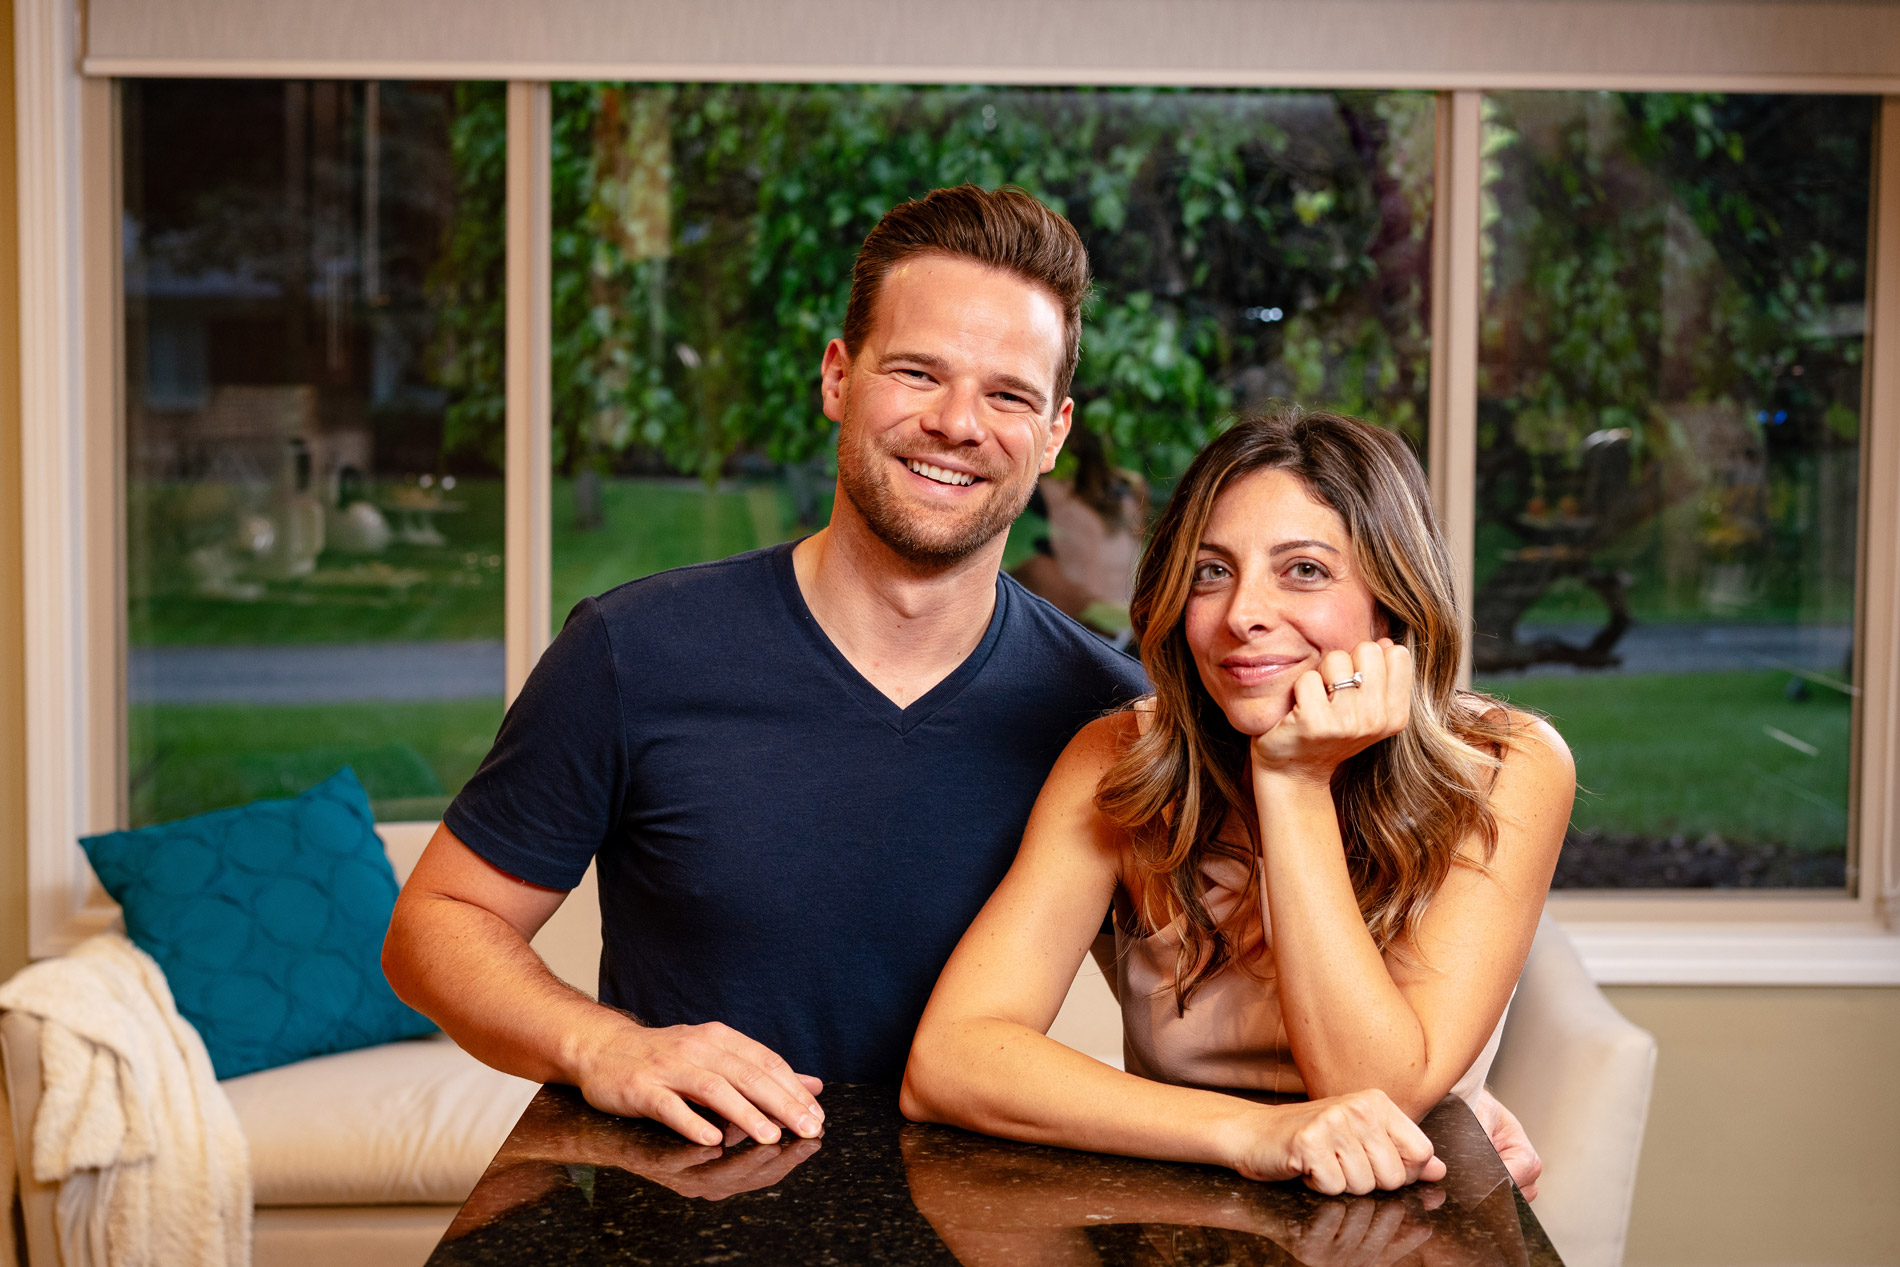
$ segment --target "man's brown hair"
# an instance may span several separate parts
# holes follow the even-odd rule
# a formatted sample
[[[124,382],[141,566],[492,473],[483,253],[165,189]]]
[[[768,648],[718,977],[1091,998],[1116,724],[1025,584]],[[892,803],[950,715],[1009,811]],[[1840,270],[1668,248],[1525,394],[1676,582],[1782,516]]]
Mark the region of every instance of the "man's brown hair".
[[[855,263],[843,334],[846,349],[855,357],[868,336],[882,279],[900,262],[917,254],[938,253],[969,259],[1016,276],[1051,293],[1064,315],[1064,347],[1049,408],[1052,413],[1067,395],[1078,360],[1082,307],[1090,287],[1087,253],[1073,225],[1028,193],[1010,186],[992,192],[967,184],[933,191],[923,199],[902,203],[888,211],[867,237]]]

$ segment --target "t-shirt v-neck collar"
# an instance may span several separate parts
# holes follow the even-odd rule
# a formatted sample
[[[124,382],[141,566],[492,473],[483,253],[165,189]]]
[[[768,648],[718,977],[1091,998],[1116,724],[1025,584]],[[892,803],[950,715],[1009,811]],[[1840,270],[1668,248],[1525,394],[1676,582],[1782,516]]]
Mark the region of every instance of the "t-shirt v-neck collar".
[[[978,674],[999,641],[1007,614],[1010,592],[999,574],[996,583],[996,599],[989,624],[981,641],[952,672],[907,707],[903,709],[868,680],[836,646],[814,617],[798,585],[793,559],[796,542],[788,542],[774,550],[773,564],[791,618],[818,651],[832,666],[844,688],[872,715],[902,735],[926,720],[955,698]]]

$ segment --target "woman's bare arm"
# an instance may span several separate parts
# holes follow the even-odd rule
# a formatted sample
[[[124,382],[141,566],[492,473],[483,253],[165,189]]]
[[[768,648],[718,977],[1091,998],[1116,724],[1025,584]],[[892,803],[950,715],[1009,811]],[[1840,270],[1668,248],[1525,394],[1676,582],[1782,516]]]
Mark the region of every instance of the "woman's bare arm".
[[[1299,751],[1294,734],[1256,740],[1253,783],[1261,823],[1263,900],[1273,932],[1274,961],[1291,1047],[1306,1086],[1314,1096],[1378,1087],[1416,1118],[1429,1110],[1462,1076],[1484,1046],[1506,1005],[1530,946],[1567,823],[1574,790],[1574,771],[1567,748],[1552,728],[1532,717],[1513,715],[1515,739],[1507,748],[1490,800],[1500,837],[1486,867],[1471,866],[1481,851],[1472,840],[1433,899],[1406,948],[1414,962],[1379,952],[1361,917],[1346,862],[1328,777],[1332,764],[1285,759]],[[1319,750],[1356,724],[1375,730],[1404,718],[1381,717],[1381,696],[1390,712],[1409,691],[1409,658],[1402,649],[1367,643],[1349,663],[1329,665],[1339,678],[1360,671],[1367,685],[1328,699],[1316,673],[1296,688],[1297,708],[1283,726],[1308,727],[1307,749]]]
[[[1427,1138],[1379,1091],[1295,1105],[1262,1106],[1235,1096],[1159,1083],[1126,1074],[1054,1042],[1046,1036],[1081,960],[1098,932],[1118,880],[1121,835],[1094,807],[1095,790],[1134,723],[1125,713],[1091,725],[1073,740],[1043,787],[1015,864],[957,947],[937,986],[918,1029],[903,1083],[901,1105],[906,1115],[1017,1139],[1143,1157],[1221,1164],[1259,1180],[1303,1176],[1322,1192],[1366,1192],[1443,1174]]]

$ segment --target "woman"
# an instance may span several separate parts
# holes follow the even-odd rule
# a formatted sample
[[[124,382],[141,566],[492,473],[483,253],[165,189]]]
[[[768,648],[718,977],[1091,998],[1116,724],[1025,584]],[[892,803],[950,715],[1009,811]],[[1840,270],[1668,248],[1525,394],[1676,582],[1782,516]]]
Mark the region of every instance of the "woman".
[[[1293,412],[1236,424],[1194,460],[1158,524],[1140,568],[1130,613],[1154,696],[1084,728],[1059,759],[1033,811],[1017,861],[951,957],[918,1028],[901,1099],[907,1115],[1025,1140],[1155,1158],[1220,1163],[1259,1180],[1303,1177],[1321,1191],[1362,1193],[1444,1173],[1414,1121],[1454,1088],[1471,1096],[1481,1086],[1502,1016],[1529,949],[1569,814],[1575,781],[1567,748],[1547,724],[1455,687],[1464,648],[1450,565],[1418,463],[1394,435],[1339,415]],[[1129,1073],[1116,1071],[1045,1037],[1080,962],[1112,907]],[[1307,1102],[1266,1105],[1226,1091],[1304,1093]]]

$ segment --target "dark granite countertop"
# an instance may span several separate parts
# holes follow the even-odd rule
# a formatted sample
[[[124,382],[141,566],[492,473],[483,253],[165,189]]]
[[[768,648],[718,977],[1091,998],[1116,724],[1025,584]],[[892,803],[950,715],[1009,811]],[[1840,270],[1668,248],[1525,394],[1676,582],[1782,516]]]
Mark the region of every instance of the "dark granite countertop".
[[[1372,1197],[1322,1197],[1297,1184],[1259,1184],[1215,1167],[1149,1162],[999,1141],[950,1128],[906,1123],[889,1088],[834,1086],[826,1089],[827,1130],[821,1139],[774,1146],[696,1147],[652,1123],[615,1118],[590,1108],[572,1088],[549,1086],[539,1091],[430,1259],[431,1265],[576,1263],[677,1264],[1106,1264],[1305,1264],[1309,1267],[1562,1267],[1557,1256],[1470,1112],[1449,1098],[1423,1122],[1449,1172],[1443,1181]]]

